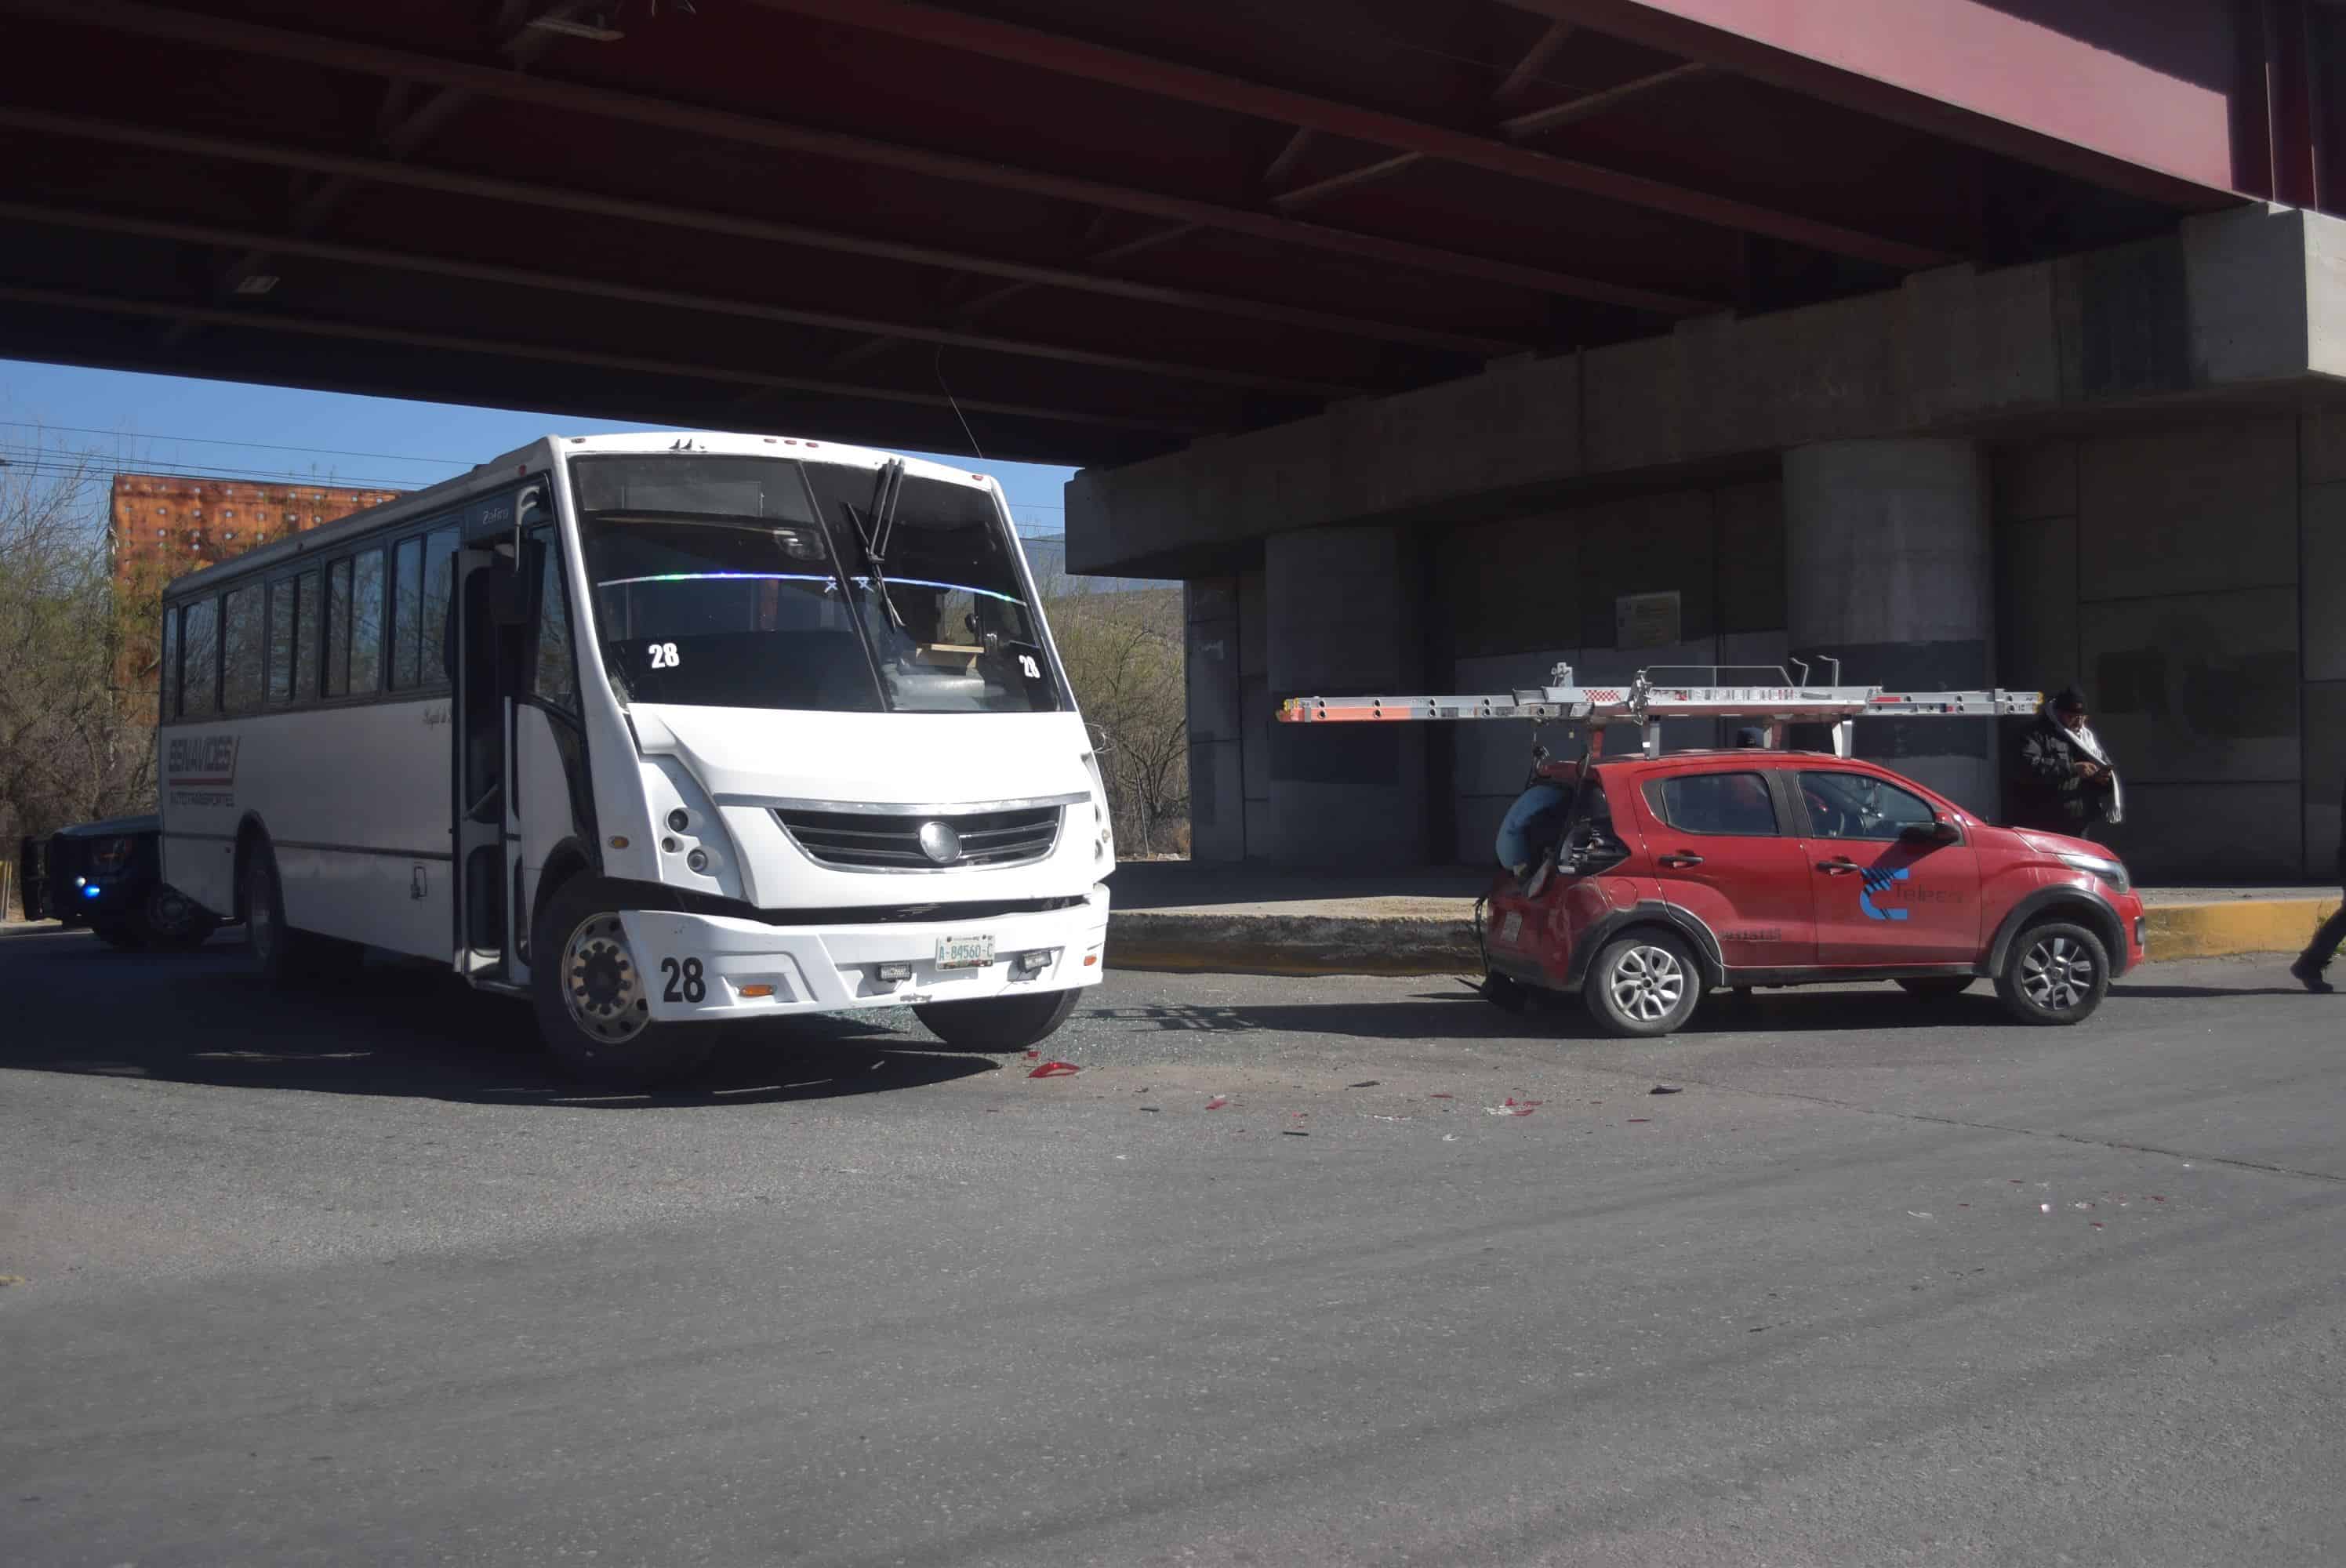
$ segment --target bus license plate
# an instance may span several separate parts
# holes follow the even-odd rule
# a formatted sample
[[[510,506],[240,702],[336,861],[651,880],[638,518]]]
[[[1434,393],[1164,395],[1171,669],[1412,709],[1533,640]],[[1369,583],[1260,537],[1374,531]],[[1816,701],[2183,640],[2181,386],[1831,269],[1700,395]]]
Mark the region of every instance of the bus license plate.
[[[936,962],[938,969],[945,969],[988,966],[994,961],[994,939],[990,935],[947,937],[938,939]]]

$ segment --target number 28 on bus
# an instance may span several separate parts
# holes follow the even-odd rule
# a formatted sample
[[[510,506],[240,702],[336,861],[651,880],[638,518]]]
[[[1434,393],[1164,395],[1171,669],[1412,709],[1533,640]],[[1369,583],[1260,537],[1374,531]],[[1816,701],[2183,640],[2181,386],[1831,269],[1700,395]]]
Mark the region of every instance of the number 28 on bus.
[[[803,1011],[911,1006],[946,1042],[975,1050],[1022,1049],[1054,1032],[1100,972],[1114,852],[1102,780],[997,484],[975,473],[850,447],[759,435],[545,438],[444,484],[176,580],[165,592],[160,757],[165,880],[218,916],[246,921],[253,962],[272,981],[315,980],[349,968],[366,946],[450,963],[474,987],[528,997],[549,1048],[589,1079],[638,1086],[685,1073],[707,1055],[721,1023]]]

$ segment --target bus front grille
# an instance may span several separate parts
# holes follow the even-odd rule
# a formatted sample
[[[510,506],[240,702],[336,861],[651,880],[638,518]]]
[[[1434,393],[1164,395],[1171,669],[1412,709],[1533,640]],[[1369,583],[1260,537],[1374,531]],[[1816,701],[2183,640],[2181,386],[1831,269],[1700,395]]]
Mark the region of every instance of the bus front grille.
[[[1042,860],[1056,848],[1065,807],[1052,805],[992,811],[925,815],[862,814],[774,808],[774,818],[802,852],[818,863],[836,869],[870,871],[921,871],[977,867],[1006,867]],[[934,824],[949,831],[925,834]]]

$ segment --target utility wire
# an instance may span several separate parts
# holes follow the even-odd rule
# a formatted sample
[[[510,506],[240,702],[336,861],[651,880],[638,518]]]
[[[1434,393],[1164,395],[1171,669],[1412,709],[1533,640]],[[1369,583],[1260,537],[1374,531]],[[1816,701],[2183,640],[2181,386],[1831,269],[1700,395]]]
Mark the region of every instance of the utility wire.
[[[32,421],[0,420],[0,428],[25,429],[109,436],[124,441],[218,445],[312,454],[370,458],[470,468],[474,465],[467,461],[411,454],[399,454],[319,448],[284,443],[270,443],[206,437],[121,431],[57,425]]]

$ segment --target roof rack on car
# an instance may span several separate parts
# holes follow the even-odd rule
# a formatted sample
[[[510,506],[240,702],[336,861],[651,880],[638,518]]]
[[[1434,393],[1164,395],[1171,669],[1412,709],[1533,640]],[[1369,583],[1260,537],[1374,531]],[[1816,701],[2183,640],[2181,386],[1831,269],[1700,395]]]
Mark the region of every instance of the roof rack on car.
[[[1602,755],[1607,728],[1635,728],[1646,756],[1660,755],[1660,724],[1665,719],[1745,719],[1766,730],[1770,748],[1781,748],[1788,726],[1830,725],[1836,756],[1851,756],[1854,720],[1861,718],[1988,718],[2033,715],[2044,703],[2042,693],[2004,690],[1892,691],[1875,686],[1841,686],[1838,660],[1824,660],[1833,666],[1834,685],[1809,685],[1807,665],[1798,660],[1799,680],[1780,667],[1658,667],[1640,671],[1629,686],[1579,686],[1569,663],[1556,665],[1548,686],[1496,694],[1290,697],[1276,717],[1284,723],[1449,721],[1502,719],[1566,723],[1589,728],[1592,752]]]

